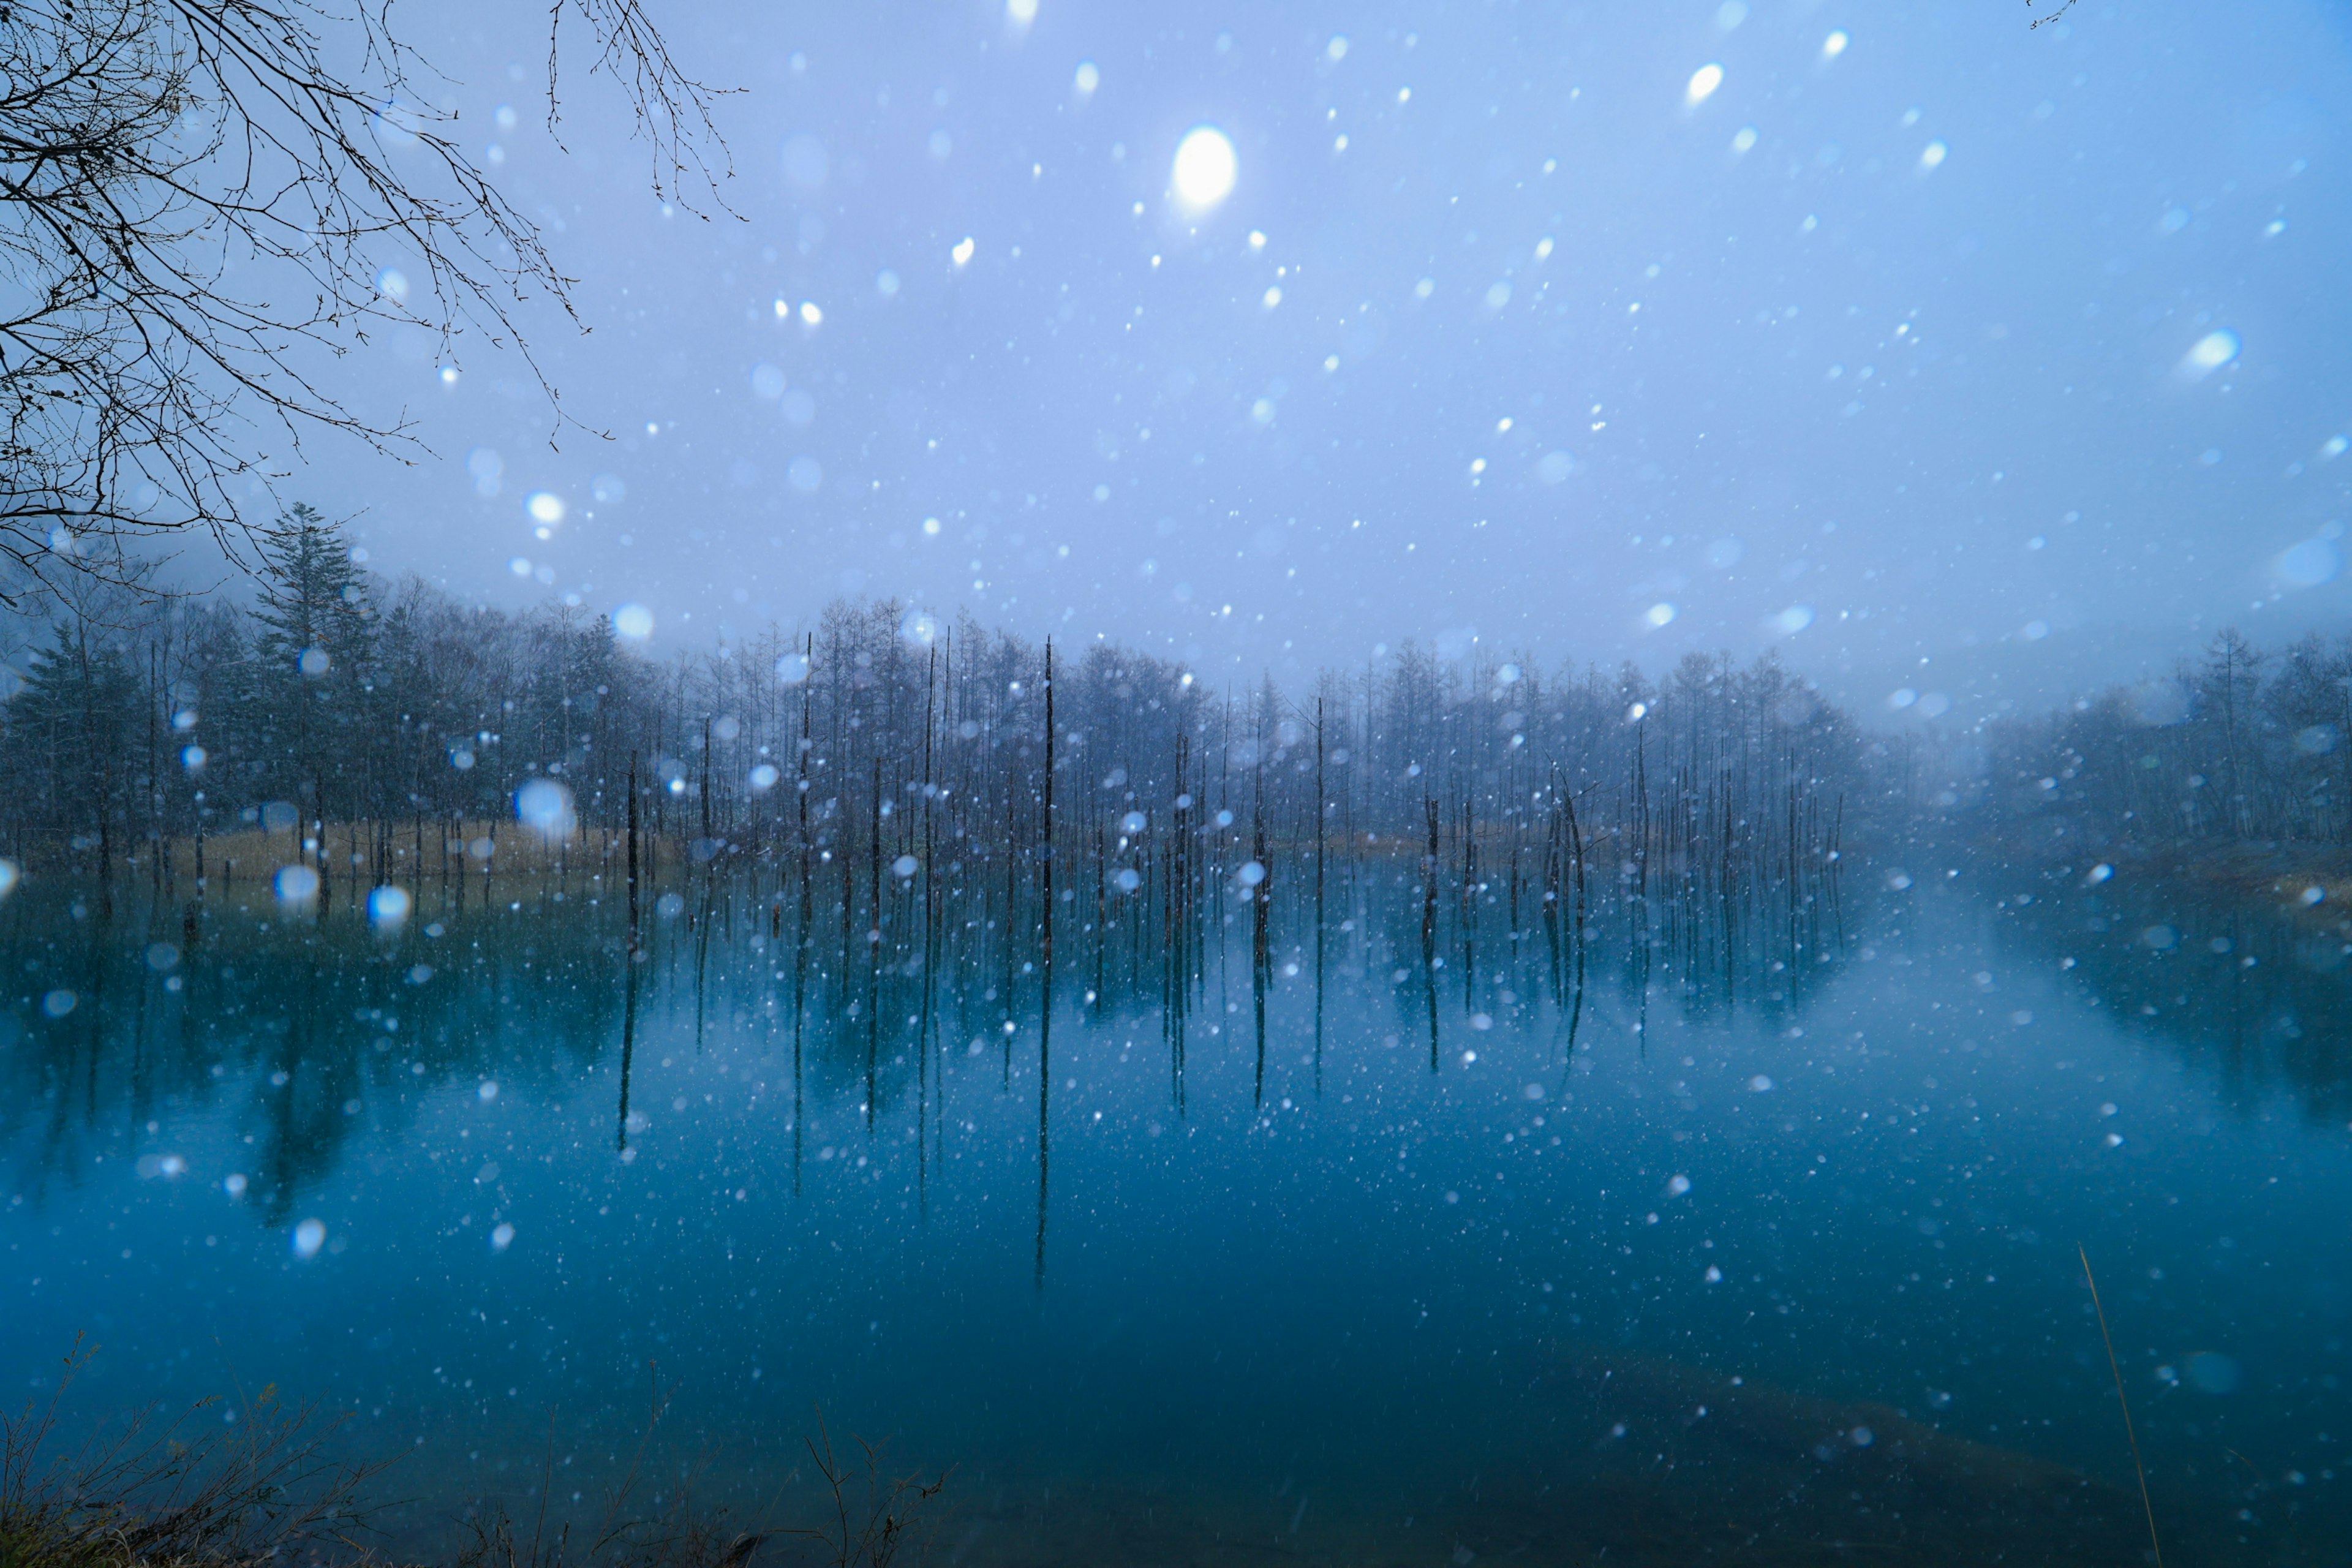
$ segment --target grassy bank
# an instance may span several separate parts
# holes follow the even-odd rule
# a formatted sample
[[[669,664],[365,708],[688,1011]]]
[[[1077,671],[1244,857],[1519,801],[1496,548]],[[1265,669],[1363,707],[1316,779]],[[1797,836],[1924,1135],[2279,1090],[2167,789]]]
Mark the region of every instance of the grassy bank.
[[[506,875],[583,876],[623,872],[626,866],[626,833],[593,826],[546,837],[508,818],[331,822],[320,833],[307,832],[300,824],[276,831],[255,826],[226,833],[140,840],[116,846],[110,854],[118,878],[166,880],[184,894],[202,878],[210,888],[266,884],[286,865],[309,866],[335,884],[414,883]],[[70,844],[27,854],[24,868],[34,872],[96,874],[101,857],[96,842],[79,838]],[[695,853],[691,838],[641,830],[638,838],[641,875],[689,864]]]

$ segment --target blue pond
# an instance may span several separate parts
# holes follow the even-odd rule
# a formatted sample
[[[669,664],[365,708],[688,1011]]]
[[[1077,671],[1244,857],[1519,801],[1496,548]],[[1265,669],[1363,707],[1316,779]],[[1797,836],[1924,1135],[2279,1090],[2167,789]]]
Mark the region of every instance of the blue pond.
[[[358,1456],[398,1455],[384,1525],[402,1546],[430,1550],[469,1508],[593,1510],[646,1447],[651,1492],[682,1486],[746,1516],[806,1510],[815,1424],[887,1442],[891,1468],[954,1468],[932,1521],[941,1560],[2142,1562],[2149,1530],[2083,1255],[2094,1267],[2168,1557],[2186,1562],[2342,1562],[2352,1550],[2346,1337],[2352,1303],[2352,1095],[2338,930],[2292,903],[1956,862],[1853,872],[1835,931],[1707,934],[1604,900],[1575,974],[1499,908],[1447,916],[1429,947],[1402,878],[1353,876],[1325,913],[1320,984],[1310,920],[1283,911],[1259,969],[1245,917],[1209,931],[1179,1041],[1145,953],[1066,931],[1045,1022],[1043,952],[886,968],[821,910],[803,949],[793,910],[745,879],[680,885],[627,963],[623,918],[593,881],[527,879],[462,903],[427,885],[395,928],[216,889],[200,919],[28,886],[0,914],[13,989],[0,1029],[0,1367],[20,1396],[47,1397],[78,1334],[98,1350],[66,1397],[76,1420],[219,1394],[224,1422],[263,1384],[351,1417],[336,1440]]]

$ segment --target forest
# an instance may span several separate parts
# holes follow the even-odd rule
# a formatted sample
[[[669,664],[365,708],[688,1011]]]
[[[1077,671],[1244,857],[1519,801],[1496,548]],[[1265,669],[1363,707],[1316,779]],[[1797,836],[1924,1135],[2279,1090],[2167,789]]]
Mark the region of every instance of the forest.
[[[1120,888],[1174,835],[1191,834],[1205,865],[1328,843],[1362,853],[1504,858],[1513,879],[1608,843],[1613,870],[1733,881],[1738,865],[1789,868],[1836,854],[1849,822],[1885,839],[1917,825],[1919,759],[1906,743],[1872,735],[1777,660],[1690,655],[1668,672],[1559,668],[1486,654],[1451,662],[1408,640],[1388,660],[1319,674],[1307,690],[1214,689],[1176,663],[1099,640],[1049,646],[881,600],[833,603],[813,626],[653,659],[592,612],[555,601],[518,614],[463,604],[418,578],[379,579],[337,526],[299,507],[266,537],[254,600],[144,592],[135,573],[63,584],[0,711],[0,847],[20,866],[171,881],[205,869],[205,843],[243,845],[247,876],[304,863],[333,889],[403,879],[585,836],[611,855],[632,818],[654,858],[762,863],[860,849],[896,866],[949,841],[964,856],[1074,857]],[[2311,637],[2270,653],[2229,630],[2170,674],[1985,728],[1983,795],[1958,825],[2046,848],[2342,842],[2352,834],[2352,797],[2339,784],[2344,738],[2352,729],[2352,639]]]
[[[255,601],[142,595],[117,584],[69,584],[4,707],[2,847],[22,865],[175,882],[244,835],[247,866],[308,863],[333,889],[408,879],[508,851],[523,826],[610,847],[634,825],[653,855],[756,863],[841,851],[902,867],[951,842],[959,856],[1078,859],[1108,885],[1129,891],[1177,837],[1221,865],[1311,844],[1379,852],[1505,857],[1514,881],[1547,855],[1562,868],[1605,836],[1629,878],[1670,862],[1687,877],[1735,878],[1735,863],[1792,867],[1834,854],[1848,815],[1871,812],[1895,776],[1884,749],[1780,663],[1691,656],[1661,680],[1634,668],[1542,671],[1532,659],[1446,662],[1415,643],[1360,671],[1325,670],[1307,691],[1214,690],[1176,664],[1103,642],[1037,646],[966,619],[951,626],[888,600],[833,604],[813,627],[651,659],[590,612],[555,603],[518,614],[464,605],[418,579],[377,580],[336,525],[297,509],[265,540]]]
[[[1990,731],[1985,808],[2000,830],[2052,850],[2208,848],[2252,843],[2337,846],[2352,837],[2352,793],[2343,788],[2344,742],[2352,730],[2352,637],[2310,635],[2273,653],[2229,628],[2168,675],[2081,698],[2055,713],[2003,723]]]

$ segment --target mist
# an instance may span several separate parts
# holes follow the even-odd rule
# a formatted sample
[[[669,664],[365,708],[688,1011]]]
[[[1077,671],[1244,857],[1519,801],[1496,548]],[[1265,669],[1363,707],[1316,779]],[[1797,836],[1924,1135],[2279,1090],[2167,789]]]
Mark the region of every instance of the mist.
[[[869,593],[1040,634],[1123,638],[1226,679],[1360,663],[1401,641],[1659,666],[1693,648],[1784,655],[1867,712],[1904,687],[1944,692],[1965,718],[2162,665],[2225,623],[2269,639],[2339,614],[2348,322],[2331,260],[2344,242],[2340,7],[2079,6],[2037,31],[2021,7],[1756,5],[1206,8],[1180,25],[1045,0],[1027,21],[994,4],[791,14],[714,5],[673,18],[680,56],[717,86],[734,176],[692,209],[650,194],[648,156],[607,82],[572,83],[551,135],[536,24],[446,5],[408,17],[483,153],[580,281],[581,324],[539,320],[532,344],[570,428],[512,351],[394,333],[352,371],[415,418],[435,456],[404,469],[338,450],[285,487],[355,522],[379,571],[416,570],[468,596],[649,608],[656,643],[700,646]],[[1176,146],[1203,124],[1231,139],[1231,195],[1197,207],[1174,188]]]

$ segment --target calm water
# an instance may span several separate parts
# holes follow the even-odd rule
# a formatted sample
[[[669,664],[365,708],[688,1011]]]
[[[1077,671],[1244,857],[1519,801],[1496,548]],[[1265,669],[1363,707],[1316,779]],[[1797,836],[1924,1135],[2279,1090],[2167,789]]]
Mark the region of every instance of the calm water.
[[[887,1436],[898,1461],[957,1466],[938,1552],[959,1561],[1242,1558],[1607,1561],[2141,1561],[2147,1531],[2077,1243],[2096,1267],[2172,1560],[2339,1563],[2352,1551],[2346,1341],[2352,1307],[2352,1083],[2341,931],[2299,902],[1944,863],[1850,873],[1842,921],[1815,945],[1748,932],[1729,953],[1664,920],[1639,963],[1623,907],[1599,906],[1572,1040],[1538,944],[1490,908],[1466,955],[1454,908],[1424,969],[1418,904],[1394,878],[1334,900],[1318,1055],[1311,940],[1291,910],[1276,920],[1260,1065],[1246,914],[1208,943],[1179,1069],[1160,1018],[1078,932],[1065,937],[1045,1072],[1033,959],[939,978],[937,1027],[918,1024],[924,985],[815,960],[795,1031],[791,927],[751,886],[680,887],[631,974],[612,902],[528,879],[457,910],[430,885],[396,934],[216,895],[192,936],[178,910],[98,911],[91,890],[27,884],[0,913],[11,987],[0,1023],[0,1368],[19,1392],[42,1392],[78,1332],[103,1347],[77,1399],[90,1411],[277,1384],[355,1417],[358,1449],[400,1452],[398,1528],[423,1531],[475,1499],[531,1500],[553,1421],[559,1506],[610,1485],[644,1425],[652,1375],[676,1394],[656,1444],[661,1485],[692,1459],[708,1495],[789,1510],[814,1404],[839,1433]]]

